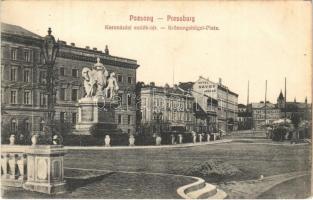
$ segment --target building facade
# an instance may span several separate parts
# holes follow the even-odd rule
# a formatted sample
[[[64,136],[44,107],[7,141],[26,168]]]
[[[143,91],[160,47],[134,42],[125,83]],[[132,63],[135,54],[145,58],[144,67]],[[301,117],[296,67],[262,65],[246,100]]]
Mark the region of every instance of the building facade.
[[[280,119],[281,113],[281,111],[276,105],[269,102],[268,101],[265,105],[264,101],[259,103],[252,103],[248,105],[248,111],[252,113],[253,126],[251,126],[255,129],[263,129],[265,124],[270,124],[274,121]]]
[[[25,29],[19,26],[2,23],[1,28],[1,37],[2,41],[1,46],[1,82],[2,130],[12,133],[16,133],[20,130],[31,132],[42,131],[47,119],[47,92],[46,84],[47,70],[44,64],[44,60],[42,52],[42,47],[44,38]],[[116,122],[121,130],[126,133],[134,133],[136,120],[135,97],[136,75],[136,71],[139,66],[136,60],[118,57],[110,55],[109,50],[107,46],[104,52],[100,51],[95,48],[86,47],[84,48],[76,47],[74,43],[68,44],[64,41],[58,41],[59,49],[54,66],[56,82],[55,117],[56,122],[67,126],[69,132],[78,119],[78,100],[84,96],[83,81],[81,74],[83,67],[92,67],[98,56],[109,72],[115,72],[120,89],[119,91],[120,105],[116,112]]]
[[[252,113],[248,111],[247,106],[243,104],[238,104],[238,130],[247,130],[252,129],[253,122],[252,119]]]
[[[218,83],[209,80],[200,76],[198,80],[193,84],[193,90],[197,93],[204,94],[217,100],[218,102],[217,118],[218,124],[219,129],[226,131],[236,130],[238,125],[238,119],[237,121],[238,113],[238,94],[232,91],[226,86],[222,84],[222,80],[220,79]],[[228,124],[228,126],[225,125]]]
[[[167,85],[164,87],[155,86],[154,82],[148,85],[144,85],[141,89],[140,96],[141,108],[141,130],[144,134],[147,133],[156,134],[154,133],[166,132],[176,130],[186,131],[190,131],[194,130],[195,120],[193,109],[194,99],[191,94],[178,89],[177,87],[170,87]]]
[[[217,120],[218,106],[218,101],[215,99],[203,93],[199,93],[199,92],[193,90],[193,87],[194,83],[190,82],[186,82],[184,83],[180,82],[178,86],[178,87],[184,91],[190,92],[194,98],[194,111],[196,128],[195,131],[198,132],[210,133],[217,132],[218,128]]]

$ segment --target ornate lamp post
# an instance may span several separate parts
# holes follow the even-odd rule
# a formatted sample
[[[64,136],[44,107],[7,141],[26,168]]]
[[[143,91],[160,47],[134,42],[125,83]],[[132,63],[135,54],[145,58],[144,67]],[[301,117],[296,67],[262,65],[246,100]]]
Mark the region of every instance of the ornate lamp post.
[[[44,63],[47,69],[47,74],[46,81],[47,79],[46,88],[47,97],[48,109],[48,117],[46,127],[48,127],[49,133],[52,134],[54,125],[55,104],[55,96],[56,92],[55,85],[55,79],[56,79],[54,71],[54,66],[56,58],[59,48],[59,46],[55,39],[53,35],[51,35],[51,28],[49,28],[48,31],[48,35],[45,36],[42,48],[42,52],[44,57]]]

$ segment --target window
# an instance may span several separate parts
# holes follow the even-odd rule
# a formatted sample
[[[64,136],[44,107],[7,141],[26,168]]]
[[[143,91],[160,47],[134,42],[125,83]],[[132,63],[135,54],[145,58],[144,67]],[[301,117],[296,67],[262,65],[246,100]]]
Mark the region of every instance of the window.
[[[76,124],[77,120],[77,114],[76,113],[72,113],[72,124]]]
[[[128,123],[130,126],[131,122],[131,115],[128,115]]]
[[[60,70],[60,76],[65,76],[65,71],[64,67],[60,67],[59,72]]]
[[[30,82],[30,70],[26,69],[24,71],[24,82]]]
[[[24,104],[27,105],[31,104],[31,92],[29,91],[24,91]]]
[[[122,76],[123,75],[117,75],[117,78],[118,82],[122,82],[123,81]]]
[[[62,88],[60,89],[59,98],[62,102],[63,101],[65,100],[65,88]]]
[[[120,115],[118,115],[118,124],[122,124],[122,116]]]
[[[24,53],[24,59],[26,62],[30,62],[30,51],[29,50],[25,50]]]
[[[16,104],[17,102],[17,91],[11,91],[10,102],[12,104]]]
[[[128,77],[128,79],[127,79],[129,84],[133,83],[132,82],[132,77]]]
[[[40,122],[40,125],[39,130],[42,131],[43,131],[45,123],[46,122],[42,119]]]
[[[76,69],[72,69],[72,76],[74,77],[78,77],[78,70]]]
[[[16,67],[12,67],[11,69],[10,80],[12,81],[16,81],[17,79],[17,68]]]
[[[131,130],[129,129],[127,131],[129,135],[131,132]]]
[[[40,71],[39,76],[39,83],[46,83],[46,72],[44,71]]]
[[[12,133],[16,133],[17,129],[17,123],[16,119],[12,119],[11,122],[11,131]]]
[[[60,122],[63,123],[64,123],[65,117],[65,112],[60,112]]]
[[[11,55],[11,59],[13,60],[17,60],[17,49],[16,48],[12,48]]]
[[[30,123],[28,119],[26,119],[25,122],[25,130],[27,131],[31,131],[31,128]]]
[[[45,94],[44,93],[40,93],[40,106],[46,106],[47,104],[47,99],[45,98],[47,98]]]
[[[72,101],[77,101],[78,97],[77,94],[78,96],[78,90],[76,89],[72,89]]]
[[[131,105],[132,101],[131,103],[131,95],[128,94],[127,97],[127,101],[128,105]]]

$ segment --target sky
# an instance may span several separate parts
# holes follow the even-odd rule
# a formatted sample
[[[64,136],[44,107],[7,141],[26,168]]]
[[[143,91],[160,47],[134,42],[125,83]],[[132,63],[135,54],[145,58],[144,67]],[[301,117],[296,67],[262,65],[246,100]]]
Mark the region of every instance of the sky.
[[[312,30],[312,13],[309,1],[252,1],[236,1],[230,2],[222,1],[198,2],[185,1],[181,2],[177,1],[168,2],[162,1],[137,1],[133,2],[111,1],[63,1],[2,1],[1,14],[1,21],[23,27],[42,36],[47,35],[47,28],[51,26],[54,36],[69,43],[73,42],[80,47],[90,46],[103,50],[108,44],[111,55],[133,59],[136,59],[140,66],[137,71],[137,81],[154,82],[158,85],[170,84],[188,81],[195,81],[201,76],[217,82],[220,76],[229,89],[239,94],[239,103],[246,103],[248,80],[250,84],[250,102],[258,102],[264,100],[265,90],[265,83],[267,79],[267,99],[272,102],[276,102],[279,92],[284,89],[284,79],[287,78],[287,101],[293,101],[295,97],[299,101],[304,101],[305,97],[311,102],[311,96]],[[220,30],[192,31],[173,31],[161,28],[169,25],[187,26],[192,25],[202,26],[203,25],[216,26]],[[105,25],[128,25],[135,26],[140,25],[155,26],[159,28],[157,31],[138,30],[106,30]],[[167,15],[178,17],[185,16],[191,16],[195,18],[195,22],[177,22],[167,21]],[[130,21],[130,15],[139,16],[153,16],[154,22],[138,21]]]

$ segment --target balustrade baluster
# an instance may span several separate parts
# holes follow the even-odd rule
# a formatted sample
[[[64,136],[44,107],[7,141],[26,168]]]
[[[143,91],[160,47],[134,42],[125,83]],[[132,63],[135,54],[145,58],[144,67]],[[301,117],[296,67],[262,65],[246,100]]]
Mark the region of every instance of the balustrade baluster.
[[[9,154],[9,161],[10,175],[10,179],[15,179],[16,177],[16,160],[15,153],[11,154]]]
[[[3,178],[7,178],[8,174],[7,169],[8,171],[7,167],[8,163],[8,158],[7,160],[8,154],[4,153],[2,153],[1,156],[1,163],[2,173],[3,171],[2,176]]]

